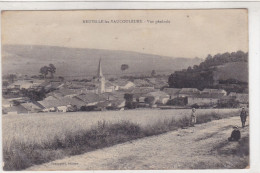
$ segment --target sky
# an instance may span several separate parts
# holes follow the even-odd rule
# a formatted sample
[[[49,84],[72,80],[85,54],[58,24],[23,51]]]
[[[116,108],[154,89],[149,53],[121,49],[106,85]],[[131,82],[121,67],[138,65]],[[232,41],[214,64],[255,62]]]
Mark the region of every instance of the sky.
[[[42,45],[81,48],[85,48],[132,51],[164,56],[193,58],[195,57],[204,58],[209,54],[213,55],[218,53],[233,52],[239,50],[248,52],[248,18],[246,9],[224,9],[220,10],[92,10],[70,11],[8,11],[2,12],[2,44]],[[142,20],[142,23],[111,23],[112,20]],[[110,23],[83,23],[83,20],[108,20]],[[157,20],[169,21],[164,23],[155,24]],[[147,21],[155,21],[151,24]]]

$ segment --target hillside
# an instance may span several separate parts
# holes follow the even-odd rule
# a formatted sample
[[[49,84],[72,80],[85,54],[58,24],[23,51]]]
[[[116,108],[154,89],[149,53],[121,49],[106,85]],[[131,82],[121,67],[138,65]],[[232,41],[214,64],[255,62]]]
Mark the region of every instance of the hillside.
[[[240,51],[235,52],[214,55],[213,57],[210,55],[202,62],[198,65],[194,65],[193,67],[189,67],[180,71],[176,71],[169,76],[169,86],[175,88],[199,88],[197,89],[212,88],[225,87],[225,89],[229,89],[230,92],[246,92],[247,88],[248,78],[248,53]],[[218,82],[225,85],[225,86],[218,85]],[[237,85],[236,87],[229,85],[231,84]]]
[[[103,73],[108,76],[108,75],[145,74],[150,74],[152,70],[155,70],[157,74],[163,73],[168,74],[172,73],[177,70],[183,69],[200,63],[202,60],[198,58],[193,59],[189,58],[177,58],[161,56],[158,55],[144,54],[136,52],[109,50],[70,48],[50,46],[36,46],[14,45],[5,45],[2,47],[3,55],[2,53],[3,61],[3,74],[10,73],[18,73],[32,75],[38,74],[40,67],[53,63],[57,68],[56,75],[68,77],[68,76],[79,77],[91,76],[95,75],[99,58],[102,58]],[[129,69],[123,72],[120,70],[121,64],[129,64]]]
[[[234,62],[232,63],[228,63],[221,66],[218,66],[216,71],[219,79],[224,80],[230,79],[234,79],[238,80],[242,82],[248,82],[248,63],[246,62]]]

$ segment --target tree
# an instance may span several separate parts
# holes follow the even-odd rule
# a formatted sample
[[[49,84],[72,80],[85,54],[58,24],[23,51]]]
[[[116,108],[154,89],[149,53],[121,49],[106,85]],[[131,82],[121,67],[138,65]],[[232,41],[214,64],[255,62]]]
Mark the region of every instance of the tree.
[[[152,70],[151,75],[153,78],[156,74],[155,70]]]
[[[3,81],[2,84],[5,88],[6,87],[10,84],[6,81]]]
[[[192,68],[190,66],[187,68],[187,72],[192,72]]]
[[[133,102],[133,94],[126,93],[124,96],[125,102],[125,107],[129,109],[134,109],[135,107],[135,106]]]
[[[51,74],[51,78],[53,78],[53,74],[56,72],[56,68],[53,64],[49,64],[48,70]]]
[[[153,96],[150,96],[146,97],[144,101],[145,101],[145,103],[149,104],[150,108],[151,107],[153,106],[155,102],[155,98]]]
[[[126,64],[122,64],[121,67],[121,71],[124,71],[128,69],[129,67],[130,66]]]
[[[49,71],[49,67],[45,66],[43,67],[41,67],[40,72],[44,77],[45,79]]]
[[[193,68],[195,70],[196,70],[200,67],[198,65],[194,65]]]
[[[14,82],[14,80],[18,77],[14,74],[11,74],[7,76],[8,80],[12,83]]]

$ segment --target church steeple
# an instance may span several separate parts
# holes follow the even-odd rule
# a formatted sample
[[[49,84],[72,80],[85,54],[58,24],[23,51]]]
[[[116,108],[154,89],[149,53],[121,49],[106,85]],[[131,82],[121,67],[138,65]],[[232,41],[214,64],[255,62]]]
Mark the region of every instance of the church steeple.
[[[97,77],[99,78],[100,77],[104,77],[102,72],[101,63],[101,57],[99,61],[98,70]]]
[[[105,91],[105,77],[103,76],[101,64],[101,58],[100,58],[98,67],[97,78],[99,83],[98,86],[98,94],[104,93]]]

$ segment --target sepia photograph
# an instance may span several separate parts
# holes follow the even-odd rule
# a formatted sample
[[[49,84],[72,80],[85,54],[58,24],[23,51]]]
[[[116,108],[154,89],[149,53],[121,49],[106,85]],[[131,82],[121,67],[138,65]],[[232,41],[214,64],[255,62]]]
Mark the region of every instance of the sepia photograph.
[[[2,100],[2,158],[4,171],[78,171],[101,170],[182,170],[215,169],[250,169],[249,156],[249,68],[248,9],[232,9],[132,10],[91,10],[21,11],[1,11]]]

